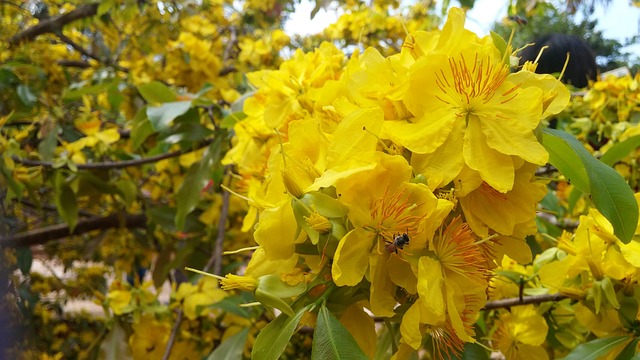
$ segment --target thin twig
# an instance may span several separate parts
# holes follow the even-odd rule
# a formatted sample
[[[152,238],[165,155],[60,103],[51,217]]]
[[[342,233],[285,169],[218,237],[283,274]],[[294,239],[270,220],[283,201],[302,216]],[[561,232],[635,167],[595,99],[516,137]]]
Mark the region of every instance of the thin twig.
[[[81,46],[60,32],[56,33],[58,38],[79,52],[86,57],[90,58],[106,65],[106,66],[110,66],[117,70],[125,72],[129,72],[129,69],[120,66],[114,63],[108,59],[103,59],[86,49]]]
[[[48,204],[37,204],[25,199],[19,200],[15,199],[13,200],[17,202],[31,208],[40,210],[44,210],[53,212],[57,212],[58,208],[54,205]],[[83,209],[78,210],[79,215],[86,217],[95,217],[97,215]]]
[[[77,60],[60,60],[56,63],[61,66],[65,67],[86,68],[90,68],[91,64],[85,61]]]
[[[534,304],[551,301],[556,302],[568,298],[568,297],[559,293],[553,294],[547,294],[541,295],[525,296],[521,299],[517,297],[515,298],[510,298],[502,299],[498,300],[488,301],[483,309],[486,310],[490,310],[500,308],[504,308],[521,305]]]
[[[222,267],[222,258],[223,246],[226,230],[226,224],[228,217],[230,193],[223,189],[223,201],[221,207],[218,225],[216,242],[214,246],[214,250],[212,255],[203,269],[204,272],[208,272],[213,266],[213,273],[217,275],[221,275]],[[183,318],[183,308],[178,308],[176,321],[172,329],[171,335],[164,352],[163,360],[169,359],[172,348],[176,340],[176,335]],[[231,166],[225,166],[225,176],[231,172]]]
[[[71,11],[55,17],[41,21],[37,24],[15,35],[9,40],[9,44],[12,46],[20,43],[32,41],[38,36],[47,33],[59,33],[65,25],[77,20],[93,16],[97,13],[98,3],[93,3],[87,5],[81,6]]]
[[[92,53],[88,50],[84,48],[60,32],[56,34],[60,40],[69,45],[74,49],[79,52],[83,55],[87,57],[95,60],[100,62],[104,62],[103,60],[96,55]]]
[[[162,160],[179,156],[198,150],[205,147],[211,143],[214,139],[208,139],[200,144],[196,149],[180,150],[157,155],[145,158],[121,161],[110,161],[98,163],[78,164],[76,165],[77,169],[119,169],[133,166],[137,166],[155,162]],[[28,166],[40,166],[53,168],[55,163],[42,161],[25,159],[14,156],[11,158],[17,163]]]
[[[224,247],[224,242],[226,230],[226,226],[229,210],[230,193],[222,188],[222,193],[223,199],[220,212],[220,216],[218,224],[216,242],[215,242],[213,254],[204,268],[203,271],[208,272],[213,266],[213,274],[218,275],[222,275],[222,254]],[[225,176],[228,176],[231,170],[231,166],[227,165],[225,169]]]
[[[175,343],[177,336],[177,334],[183,318],[183,311],[181,307],[177,312],[177,315],[176,322],[173,327],[171,333],[170,337],[168,341],[167,346],[163,355],[162,360],[168,360],[170,356],[173,345]]]
[[[134,215],[132,214],[112,214],[107,216],[83,220],[79,220],[76,226],[72,232],[67,224],[61,224],[49,226],[20,233],[12,236],[0,238],[0,247],[16,248],[42,244],[55,240],[86,233],[96,230],[103,230],[113,228],[146,228],[147,217],[143,214]]]

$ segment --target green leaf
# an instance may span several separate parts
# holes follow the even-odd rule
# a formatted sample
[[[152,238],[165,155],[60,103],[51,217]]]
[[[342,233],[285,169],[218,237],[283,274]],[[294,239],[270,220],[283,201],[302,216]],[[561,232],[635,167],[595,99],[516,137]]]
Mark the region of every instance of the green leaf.
[[[247,319],[251,317],[251,313],[246,309],[248,308],[240,307],[239,305],[247,302],[243,296],[244,294],[225,298],[220,301],[209,306],[211,308],[217,308],[222,310],[226,312],[232,313],[241,317],[247,318]],[[244,293],[247,295],[249,295],[248,293]],[[255,302],[255,299],[251,300]]]
[[[170,246],[166,246],[159,253],[156,259],[152,275],[152,279],[156,288],[161,288],[167,279],[168,274],[170,270],[168,265],[171,260],[173,253],[173,248]]]
[[[153,129],[160,131],[168,129],[174,119],[181,115],[185,114],[191,107],[191,101],[179,101],[177,102],[171,102],[165,103],[159,106],[152,106],[148,107],[146,112]]]
[[[236,123],[245,119],[247,116],[244,112],[240,111],[240,112],[231,113],[224,117],[220,123],[220,127],[227,129],[233,129]]]
[[[60,170],[55,174],[54,183],[55,194],[54,199],[55,204],[60,216],[68,224],[71,234],[74,230],[78,219],[78,206],[75,194],[69,184],[65,180],[64,176]]]
[[[38,145],[38,150],[43,161],[51,161],[54,155],[57,144],[57,137],[59,128],[56,124],[51,121],[47,121],[41,128],[38,135],[42,140]]]
[[[490,358],[487,350],[481,346],[475,343],[465,343],[464,349],[460,360],[489,360]]]
[[[138,110],[132,122],[133,123],[131,131],[131,140],[133,149],[136,150],[142,145],[147,138],[155,132],[146,112],[148,108],[144,107]]]
[[[26,276],[30,271],[33,260],[32,252],[29,247],[21,247],[16,249],[17,265],[22,274]]]
[[[586,343],[580,344],[569,353],[563,360],[596,360],[606,355],[614,349],[622,344],[630,338],[627,336],[616,336],[614,337],[600,338]]]
[[[640,134],[627,139],[626,140],[616,144],[610,148],[607,152],[600,157],[600,160],[607,165],[612,166],[617,162],[621,160],[628,155],[633,151],[637,150],[640,145]]]
[[[622,326],[628,328],[633,326],[633,324],[636,320],[639,308],[638,300],[633,297],[629,296],[622,296],[620,300],[620,307],[618,310],[618,316],[621,322]]]
[[[201,124],[197,121],[182,121],[184,117],[193,112],[195,119],[199,120],[196,109],[192,109],[182,117],[180,123],[170,129],[170,133],[166,137],[161,139],[164,143],[170,144],[174,144],[182,142],[190,142],[194,143],[200,141],[209,136],[214,132]]]
[[[98,6],[96,14],[99,17],[109,12],[115,5],[115,0],[102,0]]]
[[[548,144],[553,143],[557,145],[558,142],[564,144],[566,154],[560,154],[573,158],[577,157],[587,175],[588,190],[580,189],[582,192],[590,194],[595,205],[599,212],[609,220],[614,229],[614,234],[625,244],[632,240],[638,221],[638,205],[632,191],[624,179],[613,169],[593,157],[576,138],[565,132],[546,128],[543,134],[543,142],[546,149]],[[556,167],[564,173],[563,169],[552,163]],[[574,184],[579,188],[578,184]]]
[[[214,141],[204,152],[200,161],[193,164],[186,173],[184,180],[179,189],[176,195],[176,207],[177,209],[175,221],[176,226],[180,231],[184,228],[186,216],[194,210],[201,198],[200,192],[207,184],[212,175],[213,167],[217,165],[220,159],[222,136],[217,136]]]
[[[137,196],[137,192],[138,190],[136,185],[133,180],[127,179],[122,178],[115,182],[115,186],[117,190],[117,194],[121,197],[125,206],[129,207],[135,200]]]
[[[313,306],[309,305],[299,310],[294,316],[288,316],[285,314],[280,314],[277,318],[262,329],[256,338],[253,346],[251,359],[260,360],[277,360],[282,354],[289,342],[299,323],[302,316]]]
[[[560,137],[556,136],[552,133],[547,133],[545,128],[543,132],[542,142],[544,147],[549,153],[549,162],[563,174],[577,188],[584,193],[589,193],[589,179],[585,168],[578,154],[564,141]]]
[[[640,337],[637,337],[634,339],[628,344],[625,347],[615,359],[616,360],[635,360],[639,358],[640,358],[640,353],[636,355],[636,350]]]
[[[76,88],[65,90],[62,96],[63,100],[75,100],[80,98],[85,95],[95,95],[100,94],[109,90],[110,88],[115,87],[119,84],[119,79],[113,80],[90,86],[82,86],[85,84],[80,84],[76,85]]]
[[[137,88],[140,94],[144,99],[148,103],[152,104],[159,103],[163,103],[174,102],[176,99],[176,94],[168,87],[164,84],[158,81],[151,81],[151,82],[144,84],[138,86]]]
[[[29,107],[34,106],[37,101],[37,97],[31,90],[27,85],[21,84],[17,86],[17,94],[19,98],[23,104]]]
[[[233,360],[242,359],[243,350],[248,336],[249,330],[247,327],[238,333],[230,337],[223,342],[212,352],[210,354],[207,359],[210,360]]]
[[[506,54],[507,50],[507,44],[503,38],[498,34],[492,31],[491,30],[490,35],[496,48],[500,51],[501,56],[505,59],[507,65],[509,65],[509,54]],[[470,2],[473,4],[473,1]]]
[[[352,335],[326,307],[322,306],[319,312],[313,338],[312,351],[312,360],[323,360],[360,359],[364,360],[368,359],[364,352],[360,349]]]

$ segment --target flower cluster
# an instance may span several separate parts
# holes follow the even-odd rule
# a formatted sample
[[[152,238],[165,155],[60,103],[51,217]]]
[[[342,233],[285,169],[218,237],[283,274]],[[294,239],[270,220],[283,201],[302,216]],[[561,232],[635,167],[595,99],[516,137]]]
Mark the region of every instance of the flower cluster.
[[[257,92],[243,104],[247,117],[235,125],[236,143],[224,161],[235,164],[246,184],[245,191],[252,209],[245,219],[245,230],[255,226],[254,238],[260,247],[249,266],[254,266],[265,259],[282,265],[276,272],[283,275],[294,267],[326,279],[341,295],[328,296],[329,301],[344,306],[366,307],[376,316],[401,319],[401,349],[419,348],[426,333],[439,354],[460,354],[465,342],[474,342],[476,316],[486,301],[490,270],[501,264],[504,255],[523,263],[531,262],[531,253],[523,238],[534,233],[536,204],[546,193],[546,186],[534,177],[536,167],[547,163],[548,155],[537,139],[535,131],[542,119],[563,109],[569,97],[566,88],[552,76],[535,74],[527,69],[510,74],[508,48],[500,50],[490,37],[480,38],[464,28],[464,11],[453,8],[442,31],[409,33],[400,53],[386,58],[373,48],[354,53],[344,65],[344,55],[327,43],[311,54],[297,53],[277,70],[247,74]],[[366,342],[354,334],[359,344]]]

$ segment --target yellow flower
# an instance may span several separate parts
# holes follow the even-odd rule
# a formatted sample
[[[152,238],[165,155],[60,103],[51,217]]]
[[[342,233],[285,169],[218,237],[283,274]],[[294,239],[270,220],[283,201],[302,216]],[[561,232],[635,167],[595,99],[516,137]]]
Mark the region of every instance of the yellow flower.
[[[255,290],[256,286],[256,281],[253,277],[247,276],[242,276],[231,274],[226,274],[225,279],[220,281],[221,286],[223,290],[239,289],[243,291],[251,292],[251,293]]]
[[[490,229],[502,235],[526,236],[535,232],[536,205],[547,193],[546,185],[535,179],[534,174],[537,166],[530,164],[526,164],[516,170],[513,188],[505,193],[501,193],[482,180],[479,172],[464,168],[455,182],[458,198],[467,221],[476,234],[483,238],[488,237]],[[518,231],[520,227],[525,231]]]
[[[395,261],[396,255],[390,253],[386,247],[387,242],[393,242],[396,235],[407,233],[411,240],[404,248],[409,253],[415,248],[420,248],[426,241],[423,222],[435,221],[439,224],[441,218],[430,220],[429,215],[434,212],[439,201],[424,184],[410,184],[411,169],[404,158],[375,152],[376,167],[368,171],[359,172],[338,181],[335,185],[341,201],[350,207],[349,219],[355,227],[341,239],[335,253],[332,269],[333,281],[340,286],[355,286],[368,274],[367,278],[371,281],[371,309],[374,314],[381,316],[393,316],[395,289],[399,284],[394,283],[390,276],[390,268],[401,269],[397,277],[402,278],[415,278],[408,263]]]
[[[107,298],[110,307],[116,315],[121,315],[125,313],[129,312],[134,308],[131,304],[132,296],[130,290],[115,290],[108,293]]]
[[[503,312],[500,316],[498,328],[492,338],[495,348],[501,351],[508,360],[517,359],[547,360],[548,356],[545,349],[541,346],[544,342],[546,338],[548,330],[548,326],[544,318],[540,315],[536,313],[536,308],[532,305],[513,307],[511,312]]]
[[[129,344],[134,359],[158,359],[162,358],[169,338],[171,329],[169,324],[165,322],[159,322],[151,315],[143,315],[138,321],[133,323],[132,327],[133,333],[129,339]]]
[[[413,116],[409,121],[386,121],[383,128],[392,140],[419,154],[445,153],[449,163],[447,169],[455,177],[464,164],[478,172],[484,181],[502,194],[513,188],[516,157],[531,163],[541,165],[547,162],[548,155],[533,133],[541,119],[543,107],[543,91],[535,86],[522,86],[523,78],[513,76],[498,50],[488,37],[480,39],[464,29],[464,13],[459,9],[452,9],[435,49],[417,60],[411,67],[409,73],[409,84],[403,100]],[[425,163],[422,168],[430,169],[430,163]]]
[[[207,307],[220,301],[226,297],[227,293],[218,287],[218,280],[210,277],[204,277],[199,279],[195,285],[188,282],[181,283],[176,293],[176,300],[181,301],[183,305],[184,313],[187,318],[191,320],[195,320],[199,316],[205,315],[209,312]]]

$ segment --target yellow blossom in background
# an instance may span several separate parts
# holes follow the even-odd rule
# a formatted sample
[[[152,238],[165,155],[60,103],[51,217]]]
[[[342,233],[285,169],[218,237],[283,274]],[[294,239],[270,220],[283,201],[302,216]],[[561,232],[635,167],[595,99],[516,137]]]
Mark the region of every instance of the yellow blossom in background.
[[[494,346],[504,354],[507,359],[524,359],[545,360],[549,358],[545,349],[541,346],[547,337],[548,326],[544,318],[536,313],[535,307],[531,305],[514,307],[509,311],[505,311],[500,316],[498,328],[493,335],[492,339]]]
[[[210,309],[207,309],[207,306],[217,303],[226,297],[227,293],[218,287],[218,280],[208,277],[202,277],[195,285],[188,282],[181,283],[178,288],[175,296],[177,301],[181,302],[183,307],[185,316],[190,320],[194,320],[199,316],[209,313]]]

